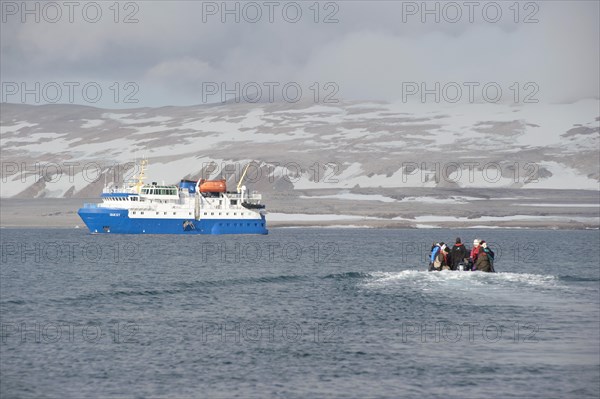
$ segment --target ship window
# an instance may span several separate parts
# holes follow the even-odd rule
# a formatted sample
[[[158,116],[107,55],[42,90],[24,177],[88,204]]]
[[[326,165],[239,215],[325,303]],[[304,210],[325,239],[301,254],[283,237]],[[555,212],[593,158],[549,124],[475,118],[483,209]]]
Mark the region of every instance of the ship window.
[[[234,216],[238,215],[236,214],[238,213],[234,213]]]
[[[219,213],[220,217],[222,214],[220,211]]]
[[[160,214],[158,213],[160,212],[156,212],[156,215]]]
[[[144,212],[143,211],[139,213],[141,213],[143,216]]]
[[[176,212],[173,212],[173,215],[176,215]]]
[[[133,214],[136,214],[136,211],[133,211]]]
[[[207,214],[207,212],[204,212],[205,217]]]
[[[214,215],[214,212],[211,212],[211,215]]]
[[[256,223],[254,223],[255,227],[257,227],[259,225]]]
[[[164,212],[164,215],[167,215],[167,212]]]
[[[261,226],[264,227],[264,223],[261,223]]]
[[[189,215],[192,215],[191,211],[190,213],[189,211]]]

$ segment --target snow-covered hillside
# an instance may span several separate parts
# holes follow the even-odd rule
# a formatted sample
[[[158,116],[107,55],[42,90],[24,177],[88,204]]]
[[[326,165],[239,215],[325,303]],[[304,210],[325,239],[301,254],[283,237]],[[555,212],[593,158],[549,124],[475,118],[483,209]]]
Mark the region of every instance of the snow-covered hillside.
[[[251,184],[259,190],[280,192],[313,189],[333,189],[346,194],[348,189],[370,188],[370,194],[382,194],[379,190],[387,188],[426,187],[454,188],[599,189],[599,100],[584,100],[571,104],[511,106],[494,104],[443,106],[377,103],[301,104],[242,104],[109,110],[73,105],[55,105],[33,106],[17,104],[1,104],[2,197],[95,197],[107,181],[119,182],[136,173],[130,162],[145,156],[149,160],[148,179],[176,183],[183,177],[216,177],[224,174],[232,184],[248,162],[255,161],[248,177]]]

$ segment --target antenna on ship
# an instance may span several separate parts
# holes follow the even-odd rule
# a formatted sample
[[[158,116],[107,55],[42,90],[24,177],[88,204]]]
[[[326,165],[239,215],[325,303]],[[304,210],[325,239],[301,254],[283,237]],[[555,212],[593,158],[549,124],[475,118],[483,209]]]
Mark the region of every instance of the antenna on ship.
[[[237,185],[237,191],[238,193],[241,191],[242,185],[241,187],[244,178],[246,174],[251,162],[249,162],[246,166],[242,175]]]

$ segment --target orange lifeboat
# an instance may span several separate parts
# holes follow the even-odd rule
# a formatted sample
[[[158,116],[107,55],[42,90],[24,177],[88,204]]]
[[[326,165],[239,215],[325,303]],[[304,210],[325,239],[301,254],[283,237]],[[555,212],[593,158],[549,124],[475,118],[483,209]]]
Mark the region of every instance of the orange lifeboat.
[[[201,179],[199,187],[201,193],[226,193],[226,180],[209,180]]]

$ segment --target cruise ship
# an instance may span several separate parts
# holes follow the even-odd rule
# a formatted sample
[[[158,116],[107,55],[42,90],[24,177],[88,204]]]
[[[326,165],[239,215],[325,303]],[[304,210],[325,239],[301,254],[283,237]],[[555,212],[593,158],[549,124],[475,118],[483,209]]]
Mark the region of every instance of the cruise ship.
[[[181,180],[178,185],[160,185],[155,182],[144,184],[147,161],[143,160],[140,165],[140,174],[120,188],[114,185],[105,187],[101,195],[102,203],[87,203],[77,212],[92,234],[268,234],[265,216],[265,206],[261,204],[262,196],[255,192],[250,192],[242,183],[248,168],[245,169],[235,191],[227,191],[226,180]]]

